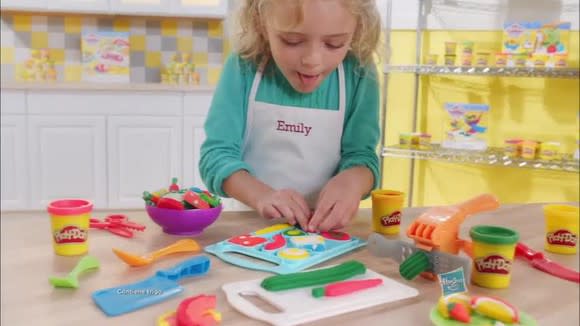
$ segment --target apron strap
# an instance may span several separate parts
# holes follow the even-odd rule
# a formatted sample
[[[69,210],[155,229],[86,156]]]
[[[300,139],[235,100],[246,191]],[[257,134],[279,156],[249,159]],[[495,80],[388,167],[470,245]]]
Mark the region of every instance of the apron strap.
[[[344,112],[346,111],[346,90],[345,75],[343,63],[340,63],[338,67],[339,90],[339,106],[338,110],[340,114],[344,116]]]
[[[250,92],[249,97],[250,102],[255,102],[259,85],[261,81],[263,74],[263,72],[268,61],[267,59],[264,59],[259,65],[254,78]]]
[[[263,70],[264,70],[268,60],[264,59],[259,65],[254,78],[251,88],[249,96],[248,106],[246,114],[246,125],[244,135],[244,146],[243,144],[244,151],[247,144],[250,136],[251,128],[251,124],[253,120],[253,108],[256,101],[257,91],[263,75]]]

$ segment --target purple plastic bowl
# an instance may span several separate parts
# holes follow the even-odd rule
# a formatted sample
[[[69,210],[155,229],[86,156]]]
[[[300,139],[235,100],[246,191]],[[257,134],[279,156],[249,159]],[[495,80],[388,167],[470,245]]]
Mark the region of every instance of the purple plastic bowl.
[[[206,209],[174,210],[172,209],[160,208],[153,206],[146,206],[147,213],[155,223],[161,227],[165,233],[176,235],[193,236],[202,233],[204,229],[215,222],[219,216],[222,210],[222,205],[214,208]]]

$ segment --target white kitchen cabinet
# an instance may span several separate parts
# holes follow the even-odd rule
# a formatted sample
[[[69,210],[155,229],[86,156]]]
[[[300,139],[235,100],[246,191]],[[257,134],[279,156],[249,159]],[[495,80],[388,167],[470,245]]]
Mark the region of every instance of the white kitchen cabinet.
[[[52,11],[67,11],[90,12],[109,12],[109,0],[49,0],[48,3],[48,9]]]
[[[33,115],[28,117],[28,166],[30,170],[30,180],[28,189],[30,197],[30,208],[37,209],[42,209],[52,200],[62,198],[81,198],[93,201],[95,208],[103,208],[107,206],[106,199],[106,137],[105,118],[97,116],[43,116]]]
[[[119,13],[138,14],[136,15],[144,14],[161,15],[166,16],[170,11],[171,4],[171,0],[109,0],[111,13]]]
[[[93,201],[96,208],[122,209],[143,208],[142,192],[146,190],[156,190],[169,185],[172,177],[178,177],[180,185],[206,187],[201,180],[198,168],[201,145],[206,138],[203,127],[212,99],[212,89],[197,89],[189,91],[150,91],[148,87],[144,91],[127,89],[104,89],[100,85],[94,90],[87,88],[71,90],[55,85],[53,89],[22,88],[2,88],[0,111],[2,126],[1,160],[2,210],[15,210],[44,209],[51,199],[70,197],[85,198]],[[237,209],[236,201],[224,200],[225,209]]]
[[[196,17],[213,18],[222,18],[226,17],[228,10],[228,0],[171,0],[171,7],[172,13],[181,15],[186,16]]]
[[[172,177],[182,178],[182,117],[117,116],[110,116],[108,120],[108,130],[107,134],[109,155],[108,159],[109,179],[109,208],[139,208],[145,206],[141,196],[144,190],[153,191],[169,185]]]
[[[7,10],[21,10],[19,9],[32,10],[36,9],[39,10],[46,10],[48,5],[49,0],[0,0],[0,8]]]
[[[26,116],[22,115],[8,115],[1,118],[1,167],[1,205],[2,209],[26,209],[28,202],[28,175],[26,153],[27,144],[26,137]]]
[[[185,116],[183,122],[184,127],[183,132],[183,184],[206,188],[201,178],[199,171],[200,148],[205,138],[205,133],[203,127],[205,118],[201,117]]]

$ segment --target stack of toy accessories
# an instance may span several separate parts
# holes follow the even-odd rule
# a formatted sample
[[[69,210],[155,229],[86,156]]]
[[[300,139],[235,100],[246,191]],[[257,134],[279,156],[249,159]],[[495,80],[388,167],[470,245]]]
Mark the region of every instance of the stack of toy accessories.
[[[414,240],[414,244],[401,240],[384,238],[381,234],[372,233],[368,241],[368,247],[371,253],[379,257],[388,257],[400,263],[399,274],[409,281],[421,274],[425,278],[435,280],[438,274],[449,272],[461,267],[469,277],[471,269],[471,260],[467,257],[457,256],[462,248],[466,253],[471,254],[470,242],[459,239],[459,227],[466,217],[476,213],[496,209],[499,205],[497,199],[489,194],[483,194],[460,204],[444,207],[436,207],[428,210],[417,218],[410,226],[407,231],[407,236]]]
[[[186,188],[180,188],[177,183],[177,178],[173,178],[168,190],[166,189],[161,189],[151,193],[146,190],[143,194],[143,198],[146,202],[147,205],[155,206],[159,208],[163,208],[179,210],[198,209],[205,209],[218,207],[221,202],[219,198],[208,191],[196,187]]]

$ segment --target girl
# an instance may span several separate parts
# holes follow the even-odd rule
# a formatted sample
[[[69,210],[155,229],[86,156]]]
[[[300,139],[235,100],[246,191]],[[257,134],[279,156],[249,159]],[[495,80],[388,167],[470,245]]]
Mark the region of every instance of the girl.
[[[378,158],[375,150],[379,137],[379,97],[378,81],[373,59],[380,38],[380,17],[374,0],[244,0],[240,10],[240,28],[237,51],[228,58],[219,81],[205,125],[206,139],[201,148],[200,169],[202,178],[210,191],[234,198],[253,208],[266,218],[284,218],[292,225],[297,223],[305,230],[313,232],[342,228],[356,216],[360,202],[379,182]]]

